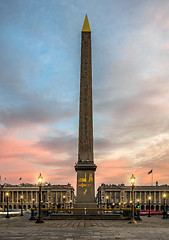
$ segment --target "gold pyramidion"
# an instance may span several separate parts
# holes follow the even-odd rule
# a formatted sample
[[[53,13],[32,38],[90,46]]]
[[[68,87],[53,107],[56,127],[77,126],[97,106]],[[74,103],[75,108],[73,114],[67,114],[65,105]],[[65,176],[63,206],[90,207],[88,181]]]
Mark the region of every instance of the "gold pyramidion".
[[[89,23],[88,19],[87,14],[86,15],[83,26],[82,31],[83,32],[91,32]]]

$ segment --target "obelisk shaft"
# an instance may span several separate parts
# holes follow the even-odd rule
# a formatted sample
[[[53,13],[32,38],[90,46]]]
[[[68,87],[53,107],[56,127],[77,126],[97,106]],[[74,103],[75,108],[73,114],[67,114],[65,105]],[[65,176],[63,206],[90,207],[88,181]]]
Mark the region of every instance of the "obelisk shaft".
[[[81,162],[92,161],[93,163],[93,120],[92,99],[92,72],[91,51],[91,32],[83,32],[82,30],[81,51],[81,69],[80,90],[80,101],[79,122],[79,138],[78,161]]]
[[[95,175],[96,165],[94,164],[93,153],[93,121],[92,98],[92,69],[91,46],[91,33],[87,15],[86,16],[82,30],[81,51],[81,67],[80,90],[80,99],[79,122],[79,134],[78,157],[78,161],[75,165],[75,169],[77,172],[77,201],[75,205],[75,209],[82,209],[82,215],[85,208],[89,209],[93,209],[97,207],[95,200]]]

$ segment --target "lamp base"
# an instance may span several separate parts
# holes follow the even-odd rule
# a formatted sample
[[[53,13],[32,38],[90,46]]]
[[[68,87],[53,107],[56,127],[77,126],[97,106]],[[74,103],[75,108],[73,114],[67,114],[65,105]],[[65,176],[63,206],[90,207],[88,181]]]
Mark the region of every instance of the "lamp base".
[[[137,222],[134,218],[130,220],[129,223],[132,224],[137,224]]]
[[[43,218],[38,218],[38,220],[34,223],[43,223],[45,222],[41,219]]]

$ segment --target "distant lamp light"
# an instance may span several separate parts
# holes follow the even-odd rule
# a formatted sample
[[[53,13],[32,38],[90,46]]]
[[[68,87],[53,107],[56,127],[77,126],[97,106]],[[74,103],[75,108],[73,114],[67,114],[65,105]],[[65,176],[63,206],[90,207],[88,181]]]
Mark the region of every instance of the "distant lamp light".
[[[43,176],[42,178],[41,172],[38,178],[38,183],[41,187],[43,180]]]
[[[9,197],[9,192],[6,192],[5,196],[6,194],[6,197]]]
[[[23,216],[23,195],[20,196],[21,202],[21,212],[20,216]]]
[[[140,200],[141,199],[137,199],[137,208],[140,208],[140,202],[139,204]]]
[[[9,192],[6,192],[5,197],[6,195],[7,201],[7,213],[6,218],[10,218],[9,211]]]
[[[149,210],[148,217],[151,217],[150,212],[150,206],[151,196],[148,197],[149,203]]]
[[[65,201],[66,197],[67,196],[63,195],[63,208],[65,208]]]
[[[163,193],[163,198],[166,198],[167,197],[166,193]]]
[[[109,205],[108,200],[109,200],[109,196],[107,194],[106,198],[107,202],[107,209]]]
[[[72,200],[70,200],[70,210],[72,206]]]
[[[164,200],[164,204],[163,215],[163,219],[167,218],[166,205],[166,200],[167,194],[165,193],[164,192],[162,196]]]
[[[133,173],[132,176],[130,178],[132,186],[136,185],[135,184],[135,179],[136,179]]]

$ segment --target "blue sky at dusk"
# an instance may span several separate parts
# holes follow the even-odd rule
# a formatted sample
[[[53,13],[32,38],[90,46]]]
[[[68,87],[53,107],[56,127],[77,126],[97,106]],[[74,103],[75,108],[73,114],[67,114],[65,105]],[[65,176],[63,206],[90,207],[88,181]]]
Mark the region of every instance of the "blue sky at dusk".
[[[132,173],[136,174],[137,184],[151,185],[151,176],[146,173],[153,168],[154,174],[154,181],[158,180],[160,184],[169,183],[168,169],[169,165],[169,13],[169,0],[120,0],[104,0],[79,1],[71,0],[0,0],[0,124],[0,155],[2,184],[5,180],[13,185],[21,176],[23,182],[35,183],[41,171],[45,181],[55,184],[65,184],[70,183],[76,188],[76,173],[73,166],[77,160],[79,97],[80,83],[80,64],[81,30],[87,12],[92,33],[93,103],[94,113],[94,148],[95,162],[98,167],[96,173],[96,183],[98,187],[102,183],[122,183],[129,184],[129,179]]]

